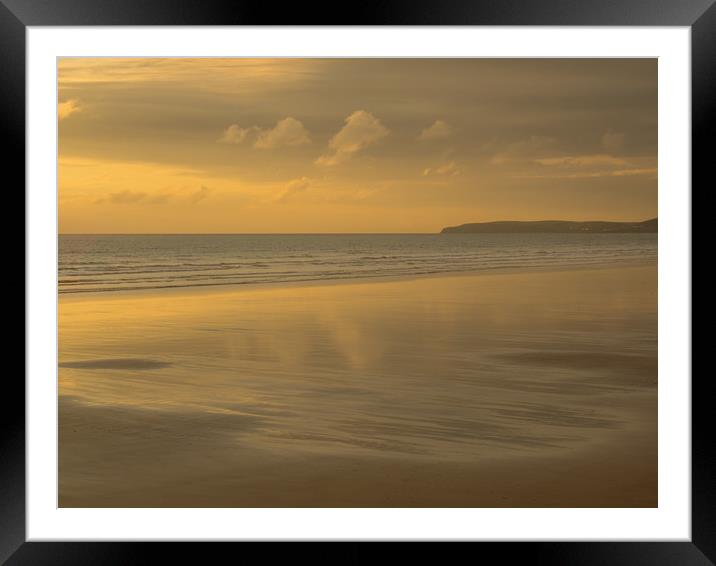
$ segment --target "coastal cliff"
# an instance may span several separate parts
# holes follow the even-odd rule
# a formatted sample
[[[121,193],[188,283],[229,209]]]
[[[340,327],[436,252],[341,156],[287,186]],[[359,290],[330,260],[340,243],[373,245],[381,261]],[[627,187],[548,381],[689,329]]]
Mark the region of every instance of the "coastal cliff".
[[[641,222],[618,222],[596,221],[581,222],[567,221],[502,221],[482,223],[470,223],[457,226],[443,228],[441,234],[470,233],[658,233],[658,219],[655,218]]]

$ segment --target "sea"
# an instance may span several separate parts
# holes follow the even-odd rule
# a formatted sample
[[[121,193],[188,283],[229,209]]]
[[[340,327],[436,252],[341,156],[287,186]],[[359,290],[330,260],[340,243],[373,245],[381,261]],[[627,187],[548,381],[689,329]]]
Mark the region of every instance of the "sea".
[[[537,267],[552,268],[657,261],[657,234],[271,234],[73,235],[59,235],[59,293],[94,293],[154,289],[328,281],[415,276]]]

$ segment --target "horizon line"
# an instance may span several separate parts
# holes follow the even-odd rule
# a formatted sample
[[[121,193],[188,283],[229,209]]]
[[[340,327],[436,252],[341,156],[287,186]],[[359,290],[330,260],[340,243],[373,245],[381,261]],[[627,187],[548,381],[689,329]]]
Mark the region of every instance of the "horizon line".
[[[130,235],[251,235],[372,235],[440,235],[446,226],[435,232],[429,231],[415,232],[63,232],[58,232],[57,236],[75,236],[90,235],[94,236],[105,235],[109,236]],[[636,224],[648,222],[652,220],[658,220],[658,216],[644,220],[629,221],[607,220],[556,220],[552,219],[544,220],[505,220],[474,222],[470,222],[446,227],[451,228],[473,224],[519,223],[563,222],[576,223],[603,223]]]
[[[57,236],[100,235],[217,235],[392,235],[439,235],[443,229],[475,224],[519,223],[563,222],[576,223],[601,223],[638,224],[658,219],[658,215],[644,220],[560,220],[554,219],[532,220],[498,220],[475,222],[467,222],[460,224],[444,226],[436,231],[404,232],[372,232],[368,231],[352,232],[57,232]]]
[[[103,232],[67,232],[65,233],[58,233],[59,236],[98,235],[110,235],[114,236],[119,235],[392,235],[439,235],[441,232]]]

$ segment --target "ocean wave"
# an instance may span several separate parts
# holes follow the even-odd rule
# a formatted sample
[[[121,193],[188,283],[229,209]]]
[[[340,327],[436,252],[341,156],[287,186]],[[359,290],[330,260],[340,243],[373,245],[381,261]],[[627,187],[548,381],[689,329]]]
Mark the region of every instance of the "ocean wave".
[[[601,264],[611,262],[656,260],[657,250],[655,235],[549,235],[506,237],[502,235],[488,237],[442,238],[429,235],[371,235],[330,237],[312,236],[243,236],[187,236],[179,238],[170,236],[125,237],[121,236],[61,237],[58,280],[60,293],[102,292],[230,285],[252,285],[428,275],[446,273],[503,269]],[[307,251],[297,251],[302,245]]]

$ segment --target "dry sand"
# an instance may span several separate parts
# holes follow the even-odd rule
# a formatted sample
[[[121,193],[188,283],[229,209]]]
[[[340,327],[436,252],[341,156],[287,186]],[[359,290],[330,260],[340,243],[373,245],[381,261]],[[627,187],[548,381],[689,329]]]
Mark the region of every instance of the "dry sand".
[[[60,507],[653,507],[657,505],[657,358],[656,265],[632,267],[492,274],[413,280],[281,288],[77,296],[60,299],[59,442]]]

